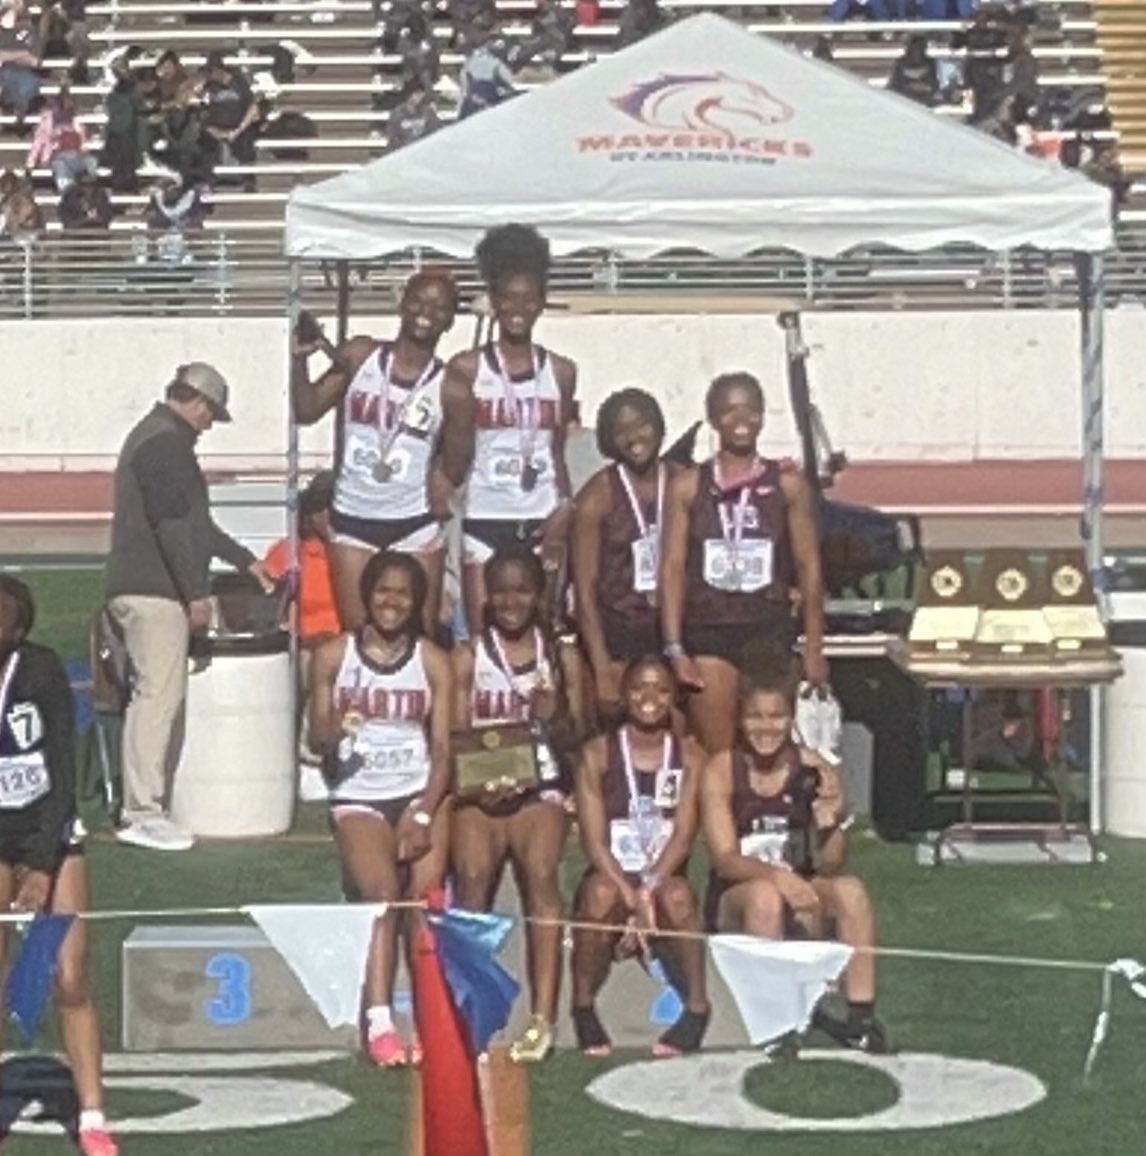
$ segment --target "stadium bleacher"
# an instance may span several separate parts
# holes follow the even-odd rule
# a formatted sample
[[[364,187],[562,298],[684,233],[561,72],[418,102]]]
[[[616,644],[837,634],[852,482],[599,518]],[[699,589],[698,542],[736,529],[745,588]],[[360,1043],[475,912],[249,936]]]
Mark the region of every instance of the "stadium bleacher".
[[[116,0],[87,7],[93,83],[71,86],[93,150],[99,150],[105,118],[102,103],[108,89],[103,64],[116,49],[137,44],[149,57],[174,48],[192,70],[202,65],[206,51],[219,50],[249,75],[271,68],[270,49],[289,40],[295,53],[296,75],[293,82],[276,84],[276,108],[305,113],[319,129],[317,140],[259,140],[254,167],[221,167],[216,174],[223,179],[254,176],[258,191],[246,192],[224,186],[208,196],[215,209],[207,227],[245,235],[278,233],[285,198],[294,184],[328,176],[384,153],[388,114],[384,98],[398,89],[400,56],[379,51],[381,25],[370,0],[161,4]],[[712,8],[736,16],[755,32],[773,34],[808,51],[820,36],[828,38],[836,61],[874,84],[884,86],[909,34],[921,31],[933,39],[932,55],[939,59],[963,53],[942,43],[964,26],[957,22],[831,22],[821,0],[787,0],[783,6],[666,0],[661,7],[683,13]],[[1103,76],[1094,18],[1088,0],[1040,0],[1034,40],[1042,90],[1102,98]],[[602,0],[600,22],[575,27],[572,45],[558,66],[564,72],[611,50],[623,0]],[[443,22],[435,26],[443,72],[436,91],[443,121],[454,116],[462,56],[448,47],[449,27]],[[498,33],[511,43],[527,35],[535,6],[532,0],[500,0]],[[142,193],[113,195],[112,202],[121,212],[113,226],[117,232],[143,228],[141,211],[148,198]],[[0,116],[0,168],[21,167],[28,143],[3,132],[13,118]],[[45,60],[44,96],[57,93],[72,61],[60,58]],[[37,196],[54,231],[56,197],[46,190]],[[164,171],[147,160],[140,171],[144,184]],[[967,107],[941,104],[937,115],[964,117]],[[306,160],[275,159],[283,149],[306,149]],[[42,189],[50,189],[49,173],[37,173]]]

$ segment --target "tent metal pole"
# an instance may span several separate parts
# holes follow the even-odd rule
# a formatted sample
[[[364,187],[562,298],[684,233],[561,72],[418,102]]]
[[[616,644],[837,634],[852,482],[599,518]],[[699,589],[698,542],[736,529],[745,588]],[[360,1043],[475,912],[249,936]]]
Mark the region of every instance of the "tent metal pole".
[[[348,337],[348,330],[350,306],[350,273],[349,262],[341,259],[337,264],[336,331],[336,346],[344,345]]]
[[[287,448],[286,502],[288,549],[288,569],[292,591],[289,635],[292,699],[299,694],[299,659],[297,611],[301,575],[299,561],[300,554],[299,495],[300,472],[299,426],[296,420],[292,399],[291,381],[293,366],[291,347],[292,338],[302,310],[302,267],[299,259],[290,259],[288,267],[287,319],[287,384],[286,388]],[[298,701],[292,701],[296,717],[298,712]]]
[[[1102,615],[1107,618],[1107,609],[1103,537],[1104,379],[1104,309],[1105,303],[1104,262],[1101,254],[1084,254],[1079,256],[1079,278],[1081,353],[1083,482],[1081,530],[1089,573]],[[1105,699],[1103,688],[1095,685],[1090,691],[1090,736],[1089,751],[1090,773],[1090,829],[1093,834],[1100,834],[1104,827],[1102,800],[1103,718]]]

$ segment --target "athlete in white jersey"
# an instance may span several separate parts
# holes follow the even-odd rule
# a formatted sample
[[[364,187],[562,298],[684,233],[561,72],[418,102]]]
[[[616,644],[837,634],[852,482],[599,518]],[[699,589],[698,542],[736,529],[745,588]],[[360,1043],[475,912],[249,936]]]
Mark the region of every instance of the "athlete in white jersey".
[[[389,343],[356,336],[335,351],[326,344],[312,319],[306,317],[295,337],[291,395],[297,421],[312,425],[331,409],[337,409],[336,481],[332,512],[332,578],[343,628],[352,630],[363,622],[358,583],[365,564],[374,552],[392,548],[416,556],[427,574],[426,630],[432,632],[438,620],[444,567],[442,521],[448,516],[451,491],[463,481],[468,463],[472,400],[463,389],[451,404],[444,391],[444,366],[434,353],[440,337],[452,326],[457,303],[457,287],[448,271],[424,270],[410,279],[402,297],[398,338]],[[321,347],[331,356],[331,367],[312,385],[307,376],[307,357]]]
[[[563,648],[557,660],[539,622],[545,576],[539,557],[524,544],[495,554],[487,564],[485,577],[489,595],[485,631],[470,643],[454,649],[455,725],[460,731],[529,725],[534,729],[535,781],[516,789],[456,799],[452,820],[451,853],[457,902],[463,907],[485,912],[493,902],[507,858],[522,892],[522,910],[539,919],[558,919],[562,907],[556,872],[567,834],[568,754],[577,742],[581,678],[575,648]],[[531,964],[531,1019],[523,1036],[511,1046],[517,1061],[541,1061],[552,1047],[561,962],[559,927],[532,923],[527,926]]]
[[[332,822],[344,870],[362,901],[378,903],[421,898],[442,883],[448,851],[449,813],[442,805],[449,787],[449,745],[452,675],[448,657],[434,644],[419,637],[427,585],[423,569],[411,556],[392,550],[373,556],[362,574],[361,601],[367,622],[357,633],[345,634],[322,645],[313,659],[310,716],[310,743],[324,755],[330,784]],[[368,1054],[377,1065],[391,1067],[417,1061],[421,1051],[415,1037],[408,1050],[394,1026],[392,1011],[399,914],[387,913],[378,922],[364,981]],[[422,917],[407,910],[401,924],[409,953]]]
[[[482,566],[497,548],[523,541],[540,550],[551,575],[545,603],[553,607],[560,592],[553,587],[564,563],[571,518],[571,488],[564,450],[566,429],[575,416],[576,367],[572,361],[534,344],[533,329],[544,308],[550,259],[548,243],[530,226],[508,225],[489,231],[476,248],[476,257],[497,326],[497,339],[488,346],[458,354],[447,366],[446,390],[464,392],[470,397],[474,425],[464,512],[464,557],[463,580],[466,614],[471,633],[477,633],[485,597]]]

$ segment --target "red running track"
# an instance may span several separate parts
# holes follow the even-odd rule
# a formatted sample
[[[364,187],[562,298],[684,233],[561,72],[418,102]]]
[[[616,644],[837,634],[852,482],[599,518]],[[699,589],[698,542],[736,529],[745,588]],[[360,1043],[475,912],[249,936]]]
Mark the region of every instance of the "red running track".
[[[832,496],[893,511],[913,511],[925,514],[1002,513],[1008,512],[1061,513],[1077,511],[1081,503],[1081,464],[1075,460],[985,461],[956,463],[874,462],[852,464],[837,481]],[[0,522],[102,522],[108,519],[112,504],[112,478],[108,472],[0,472]],[[1146,513],[1146,460],[1120,459],[1105,463],[1105,506],[1110,513]]]

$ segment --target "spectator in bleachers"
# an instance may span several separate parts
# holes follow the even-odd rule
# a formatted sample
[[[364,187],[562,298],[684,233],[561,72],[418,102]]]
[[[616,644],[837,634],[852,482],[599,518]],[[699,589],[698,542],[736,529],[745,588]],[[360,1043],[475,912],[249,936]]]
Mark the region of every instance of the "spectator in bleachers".
[[[39,35],[44,57],[51,58],[64,57],[71,61],[69,72],[70,79],[77,84],[87,84],[89,77],[88,59],[91,49],[88,33],[85,0],[49,0],[42,6]]]
[[[25,0],[0,0],[0,103],[10,107],[16,118],[16,133],[25,136],[27,116],[39,102],[41,86],[39,67],[41,55],[35,26],[28,14]]]
[[[914,34],[908,39],[904,52],[895,64],[888,86],[890,90],[928,107],[932,107],[939,102],[940,86],[937,63],[929,54],[927,37],[921,34]]]
[[[398,51],[401,57],[401,99],[417,91],[432,91],[436,85],[441,75],[440,59],[430,21],[418,11],[406,24],[399,38]]]
[[[1037,58],[1033,54],[1030,38],[1030,29],[1025,20],[1016,19],[1008,29],[1008,54],[1005,74],[1007,94],[1014,100],[1014,115],[1017,122],[1026,123],[1036,114],[1040,102],[1039,69]]]
[[[974,123],[981,131],[994,138],[1012,146],[1017,146],[1019,142],[1013,98],[1004,95],[989,113]]]
[[[817,36],[810,54],[812,58],[828,63],[834,63],[834,53],[832,47],[830,37],[823,35]]]
[[[917,0],[919,16],[922,20],[939,22],[954,19],[965,21],[972,19],[975,11],[975,0]]]
[[[494,106],[514,95],[516,91],[514,77],[504,58],[504,44],[500,41],[484,38],[479,33],[471,38],[476,41],[476,45],[467,57],[460,74],[461,92],[458,113],[459,120]]]
[[[965,80],[972,93],[972,108],[971,121],[975,123],[995,113],[1006,91],[1008,82],[1007,63],[1004,53],[1010,41],[1009,23],[1006,12],[996,7],[984,7],[977,12],[974,20],[965,33],[957,34],[953,40],[953,47],[966,49]]]
[[[526,69],[530,70],[527,79],[537,82],[545,82],[554,78],[561,60],[570,45],[573,36],[574,22],[572,15],[564,9],[558,0],[541,0],[529,33],[515,53],[512,62],[515,71],[519,73]]]
[[[472,37],[485,38],[492,36],[496,23],[496,13],[495,0],[447,0],[447,10],[452,26],[450,46],[461,51],[473,44]]]
[[[829,19],[839,22],[854,18],[862,18],[882,23],[894,20],[908,20],[911,15],[911,0],[833,0],[828,10]]]
[[[628,0],[620,19],[616,41],[616,48],[624,48],[665,27],[670,20],[656,0]]]
[[[195,80],[183,64],[179,55],[175,50],[165,50],[157,60],[154,67],[158,102],[161,108],[185,107],[192,99],[196,86]]]
[[[33,188],[30,180],[26,175],[6,170],[0,177],[0,237],[8,236],[18,243],[28,243],[44,230],[44,218],[42,210],[36,202]]]
[[[30,170],[47,165],[51,169],[56,190],[63,194],[81,174],[97,175],[96,159],[87,151],[85,133],[76,118],[76,106],[66,83],[41,114],[26,161],[26,167]]]
[[[387,147],[392,151],[428,135],[439,127],[440,123],[435,103],[430,93],[424,89],[416,89],[389,113]]]
[[[191,259],[187,233],[201,229],[206,215],[200,188],[179,176],[171,176],[163,179],[151,189],[145,215],[145,220],[159,261],[169,265],[183,264]]]
[[[112,85],[105,102],[106,121],[100,163],[110,171],[109,184],[113,192],[134,193],[138,191],[138,178],[137,173],[150,140],[151,133],[144,101],[131,66],[130,57],[125,56],[117,60],[112,69]]]
[[[208,54],[204,69],[205,81],[202,90],[205,131],[203,141],[211,168],[229,162],[244,166],[255,164],[255,146],[259,109],[249,85],[240,72],[227,64],[223,53],[214,51]],[[254,176],[244,175],[242,185],[249,191],[254,190]]]
[[[57,211],[61,225],[66,232],[108,232],[113,215],[111,203],[107,193],[100,185],[95,173],[81,173],[61,196]]]

